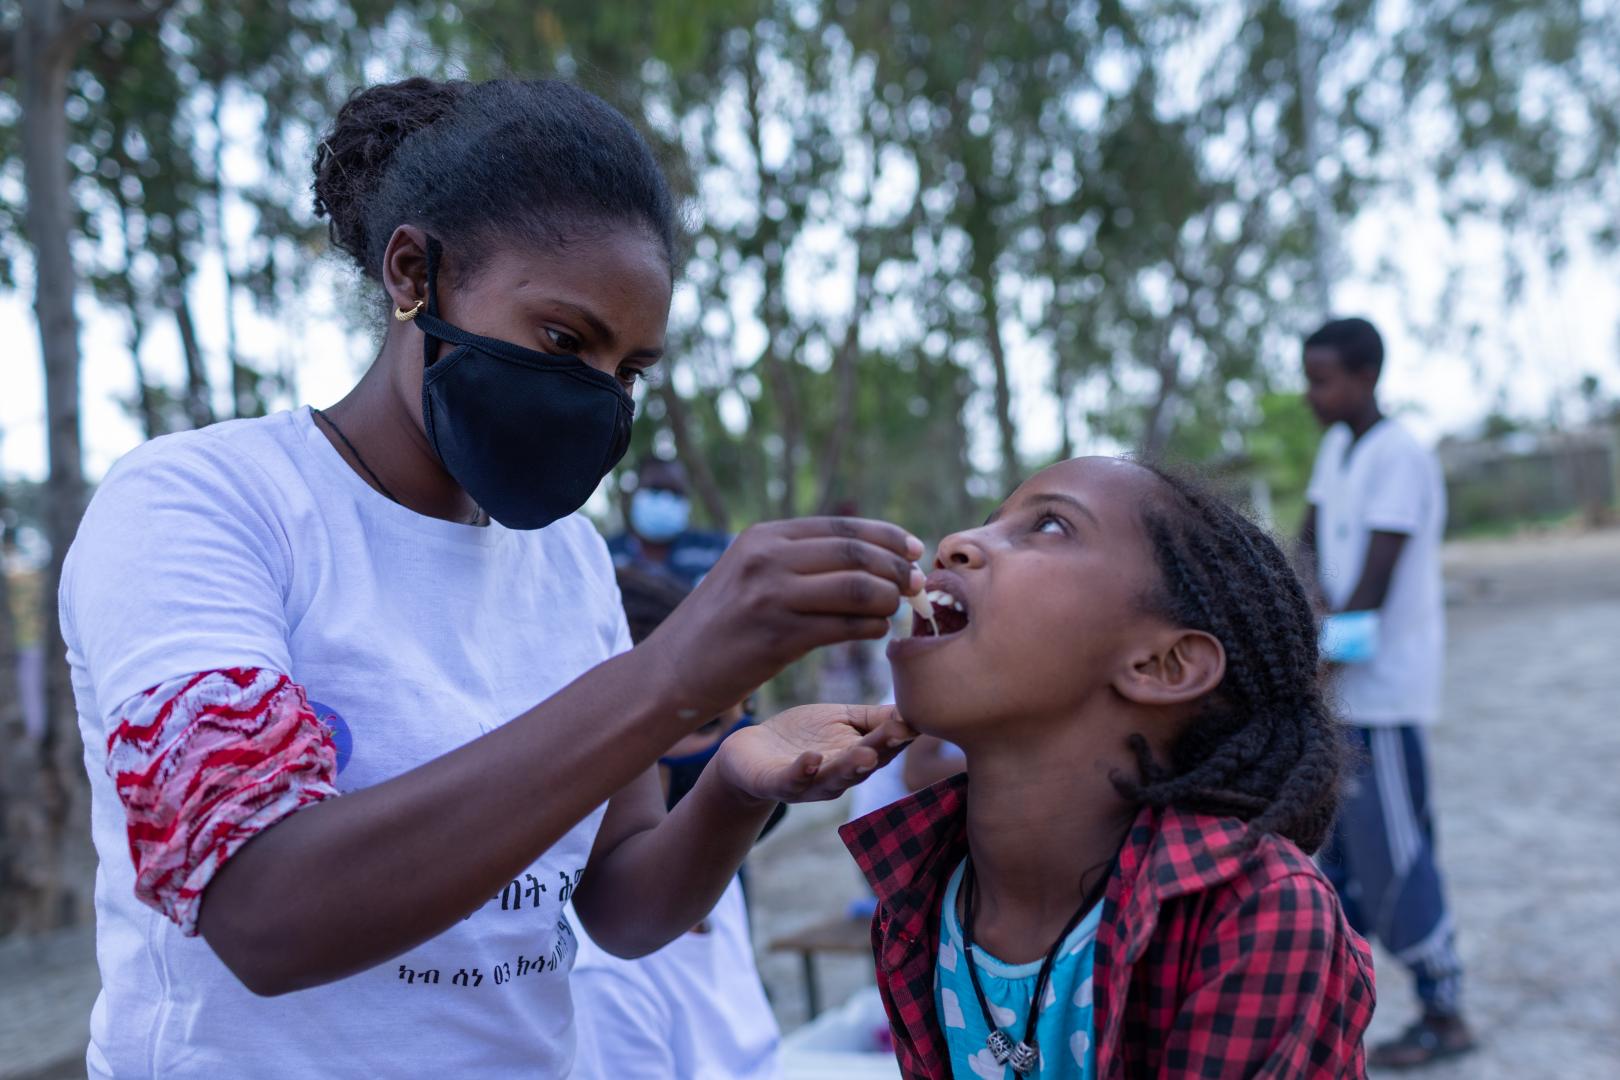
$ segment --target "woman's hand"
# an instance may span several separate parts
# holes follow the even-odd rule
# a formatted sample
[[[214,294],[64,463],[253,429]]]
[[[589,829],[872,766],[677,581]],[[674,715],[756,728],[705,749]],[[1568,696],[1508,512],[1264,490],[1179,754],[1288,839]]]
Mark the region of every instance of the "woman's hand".
[[[711,767],[739,796],[765,802],[807,802],[833,799],[891,760],[916,734],[891,706],[816,705],[793,708],[762,723],[736,732],[722,743]]]
[[[689,598],[639,648],[655,663],[662,685],[650,690],[695,726],[753,692],[791,663],[817,647],[844,641],[883,638],[903,596],[921,591],[924,579],[913,563],[923,551],[920,541],[895,525],[849,518],[808,518],[757,525],[741,534]]]

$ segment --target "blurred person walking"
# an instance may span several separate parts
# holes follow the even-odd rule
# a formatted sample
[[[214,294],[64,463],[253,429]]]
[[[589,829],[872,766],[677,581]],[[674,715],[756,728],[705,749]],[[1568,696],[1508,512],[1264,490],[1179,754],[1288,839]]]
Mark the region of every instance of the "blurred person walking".
[[[1384,359],[1383,341],[1370,321],[1349,318],[1329,321],[1304,341],[1303,356],[1308,404],[1325,428],[1309,487],[1300,544],[1315,569],[1328,611],[1323,652],[1333,664],[1336,698],[1361,754],[1334,832],[1320,859],[1356,930],[1382,944],[1413,975],[1423,1012],[1397,1039],[1372,1049],[1370,1065],[1409,1069],[1463,1053],[1476,1044],[1462,1013],[1462,969],[1437,857],[1424,728],[1439,718],[1444,651],[1444,606],[1440,553],[1447,508],[1440,462],[1408,430],[1380,411],[1376,390]]]

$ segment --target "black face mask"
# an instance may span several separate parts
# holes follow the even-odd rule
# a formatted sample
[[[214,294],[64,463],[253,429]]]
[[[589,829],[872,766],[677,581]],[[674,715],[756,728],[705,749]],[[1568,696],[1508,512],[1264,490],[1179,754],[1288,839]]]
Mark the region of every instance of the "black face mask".
[[[676,805],[692,788],[705,768],[718,751],[722,742],[731,735],[753,723],[752,715],[745,715],[710,746],[698,752],[677,757],[663,757],[659,759],[659,764],[669,769],[669,787],[666,803],[668,809],[673,810]]]
[[[427,304],[415,320],[424,335],[423,414],[427,437],[448,473],[491,518],[510,529],[537,530],[580,509],[628,448],[635,403],[619,381],[575,356],[546,354],[505,341],[473,335],[437,317],[436,278],[439,244],[428,240]],[[434,361],[435,344],[442,341],[455,347]]]

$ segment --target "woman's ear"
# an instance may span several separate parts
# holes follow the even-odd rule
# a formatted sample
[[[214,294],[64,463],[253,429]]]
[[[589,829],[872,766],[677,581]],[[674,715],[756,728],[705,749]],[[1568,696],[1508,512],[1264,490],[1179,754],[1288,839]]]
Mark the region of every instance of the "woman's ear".
[[[385,250],[381,271],[382,284],[396,310],[410,310],[418,301],[426,298],[427,236],[419,227],[408,225],[397,226]]]
[[[1126,699],[1141,705],[1173,706],[1195,701],[1216,690],[1226,673],[1224,648],[1218,639],[1206,632],[1181,628],[1165,630],[1145,648],[1136,653],[1114,681],[1114,688]]]

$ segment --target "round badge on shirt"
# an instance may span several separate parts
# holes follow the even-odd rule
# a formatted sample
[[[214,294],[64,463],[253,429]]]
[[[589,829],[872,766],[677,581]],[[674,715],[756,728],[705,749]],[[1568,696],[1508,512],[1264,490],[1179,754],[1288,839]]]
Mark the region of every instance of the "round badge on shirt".
[[[312,699],[307,703],[315,713],[318,719],[330,732],[336,752],[336,771],[341,773],[352,757],[353,741],[351,730],[338,712],[330,707]]]

